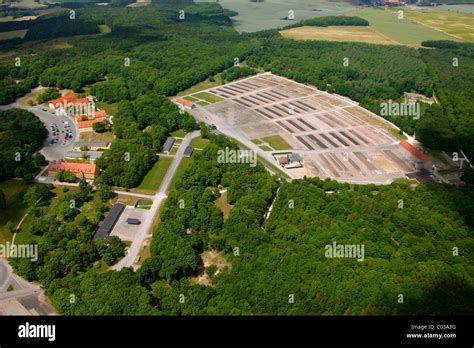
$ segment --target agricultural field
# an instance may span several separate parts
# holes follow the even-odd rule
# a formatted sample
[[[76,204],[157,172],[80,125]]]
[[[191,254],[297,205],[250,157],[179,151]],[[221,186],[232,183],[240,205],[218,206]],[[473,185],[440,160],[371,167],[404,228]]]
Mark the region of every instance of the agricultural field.
[[[219,4],[226,9],[232,10],[240,13],[231,19],[236,30],[240,32],[255,32],[261,30],[281,28],[294,23],[296,21],[318,17],[338,15],[343,14],[355,8],[347,2],[337,2],[321,0],[295,0],[291,1],[285,0],[266,0],[258,3],[247,0],[220,0]],[[289,13],[289,11],[294,11],[294,20],[283,20]],[[212,0],[197,0],[194,2],[216,2]]]
[[[399,44],[398,42],[373,29],[374,28],[363,26],[333,26],[327,27],[303,26],[280,31],[281,35],[286,38],[300,40],[313,40],[336,41],[341,41],[362,42],[374,44],[388,44],[390,45]]]
[[[460,41],[459,39],[439,31],[411,21],[404,10],[405,14],[404,19],[398,19],[397,10],[366,8],[368,9],[360,9],[350,12],[348,15],[361,17],[369,21],[369,27],[389,38],[404,45],[420,47],[422,41],[429,40],[449,40]]]
[[[28,30],[29,29],[23,29],[21,30],[16,30],[4,32],[0,32],[0,41],[5,40],[7,40],[15,38],[24,38]]]
[[[409,20],[450,35],[458,39],[470,42],[474,42],[474,14],[454,12],[431,10],[427,10],[423,11],[419,10],[405,10],[405,14]]]

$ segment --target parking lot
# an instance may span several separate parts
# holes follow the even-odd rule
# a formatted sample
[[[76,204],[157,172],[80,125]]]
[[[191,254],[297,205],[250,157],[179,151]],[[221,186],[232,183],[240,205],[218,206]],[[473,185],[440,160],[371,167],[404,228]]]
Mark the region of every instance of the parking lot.
[[[76,135],[77,133],[74,121],[69,117],[61,115],[57,115],[50,109],[44,106],[36,106],[27,108],[27,110],[35,114],[44,124],[48,131],[48,136],[40,152],[45,156],[47,160],[62,160],[67,152],[73,150],[73,145],[76,140]]]
[[[112,236],[116,236],[124,241],[133,241],[137,235],[138,230],[139,232],[140,225],[129,224],[126,222],[128,218],[134,218],[138,219],[143,222],[150,211],[145,209],[135,208],[131,206],[126,206],[124,210],[110,235]]]
[[[277,135],[284,139],[289,146],[288,150],[296,152],[303,157],[303,168],[290,169],[293,177],[316,176],[323,178],[330,177],[341,181],[387,183],[408,173],[415,171],[415,159],[399,145],[399,140],[392,135],[397,132],[391,125],[379,117],[362,108],[355,102],[345,97],[325,92],[270,73],[266,73],[205,90],[225,100],[204,106],[197,106],[192,113],[203,119],[213,118],[213,123],[222,127],[231,129],[257,144],[265,137]],[[265,144],[259,148],[271,153],[279,152]]]

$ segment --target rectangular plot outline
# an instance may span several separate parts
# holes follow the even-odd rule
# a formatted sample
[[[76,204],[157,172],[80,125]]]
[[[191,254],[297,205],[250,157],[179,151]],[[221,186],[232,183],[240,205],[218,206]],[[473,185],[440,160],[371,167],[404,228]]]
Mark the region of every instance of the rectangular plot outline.
[[[281,121],[276,121],[277,124],[281,127],[288,131],[288,132],[292,134],[294,133],[296,133],[285,124]]]
[[[332,121],[327,119],[324,115],[325,114],[320,114],[316,115],[313,115],[314,117],[327,125],[331,128],[336,128]]]
[[[307,121],[300,117],[300,118],[295,119],[299,121],[311,130],[317,130],[317,128],[309,123]]]
[[[332,166],[328,161],[323,154],[318,154],[318,155],[324,164],[326,164],[326,166],[333,175],[334,177],[338,177],[340,176],[339,174]]]
[[[342,136],[346,138],[355,145],[360,146],[358,145],[362,145],[361,144],[353,139],[347,134],[346,135],[345,131],[339,131],[339,134]]]
[[[408,166],[405,162],[394,153],[390,150],[387,149],[383,151],[393,163],[395,163],[397,167],[401,169],[405,172],[412,172],[413,170],[412,168]]]
[[[289,123],[297,129],[302,132],[305,132],[306,130],[295,122],[293,121],[295,120],[288,119],[287,122]]]
[[[275,96],[270,95],[264,91],[260,91],[262,92],[256,93],[257,95],[262,97],[265,98],[269,99],[271,102],[275,102],[280,100],[280,99],[275,97]]]
[[[304,146],[310,150],[316,150],[301,136],[296,136],[296,137]]]
[[[330,132],[329,135],[330,135],[338,141],[344,146],[348,147],[350,146],[345,140],[340,138],[337,132]]]
[[[361,140],[364,144],[368,145],[372,144],[372,143],[353,129],[352,129],[348,131],[350,132],[350,133]]]
[[[377,166],[376,168],[372,163],[370,163],[364,154],[360,152],[354,152],[354,154],[368,169],[372,171],[373,170],[377,170]]]
[[[331,139],[325,134],[323,133],[319,133],[320,136],[325,140],[333,147],[339,148],[337,147],[341,146],[339,144],[335,142]]]
[[[263,116],[266,117],[270,119],[274,119],[274,117],[270,115],[269,115],[262,110],[260,109],[256,109],[254,110]]]
[[[347,128],[348,127],[345,123],[340,120],[336,118],[331,114],[329,112],[327,113],[322,114],[332,121],[339,127],[343,128]]]
[[[335,153],[329,153],[329,157],[333,160],[333,162],[337,164],[341,167],[343,171],[349,172],[348,168],[344,165],[342,161],[338,158],[337,157]]]
[[[270,112],[275,114],[279,117],[285,117],[285,115],[281,115],[280,113],[272,109],[272,106],[267,106],[262,108],[268,112]]]
[[[318,146],[323,149],[328,149],[328,146],[322,142],[318,139],[317,139],[315,135],[311,134],[306,136],[311,140]]]

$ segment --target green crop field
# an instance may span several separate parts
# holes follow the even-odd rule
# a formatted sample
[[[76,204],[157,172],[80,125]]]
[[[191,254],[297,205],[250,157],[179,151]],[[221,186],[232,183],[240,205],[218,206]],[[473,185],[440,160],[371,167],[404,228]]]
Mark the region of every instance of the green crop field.
[[[408,19],[427,27],[435,29],[461,40],[464,40],[470,42],[474,42],[474,14],[465,13],[442,11],[434,10],[420,11],[406,10],[405,12]]]
[[[326,16],[341,15],[355,8],[347,2],[333,2],[322,0],[266,0],[258,3],[247,0],[219,0],[219,4],[226,9],[233,10],[240,14],[232,18],[234,26],[238,32],[253,32],[261,30],[281,28],[300,20]],[[281,20],[289,15],[289,11],[294,11],[294,16],[295,20]],[[215,2],[215,0],[195,0],[195,2]]]
[[[419,46],[423,40],[452,40],[459,41],[454,37],[441,32],[416,23],[410,20],[405,11],[404,12],[404,19],[398,19],[397,10],[379,9],[372,9],[360,9],[350,12],[349,15],[358,16],[369,21],[371,27],[379,32],[396,41],[402,44],[413,46]]]

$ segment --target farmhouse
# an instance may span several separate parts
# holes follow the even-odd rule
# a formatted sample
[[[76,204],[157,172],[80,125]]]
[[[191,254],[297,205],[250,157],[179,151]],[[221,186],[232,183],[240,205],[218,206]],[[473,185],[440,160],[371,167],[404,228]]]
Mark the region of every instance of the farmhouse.
[[[431,159],[426,155],[411,144],[407,141],[403,139],[400,143],[401,146],[410,153],[417,159],[416,164],[416,169],[419,170],[425,170],[429,172],[432,172],[432,167],[433,165]]]
[[[181,98],[177,98],[176,100],[175,98],[175,103],[179,105],[177,106],[182,106],[187,109],[192,109],[194,106],[195,105],[191,102],[187,100]]]
[[[99,172],[99,168],[94,164],[73,163],[65,162],[53,162],[55,161],[49,163],[48,170],[48,176],[54,177],[60,170],[68,171],[74,173],[78,178],[93,179],[97,176]]]
[[[96,232],[93,238],[94,241],[107,238],[110,234],[126,206],[120,203],[117,203],[112,206],[108,215],[99,228]]]

